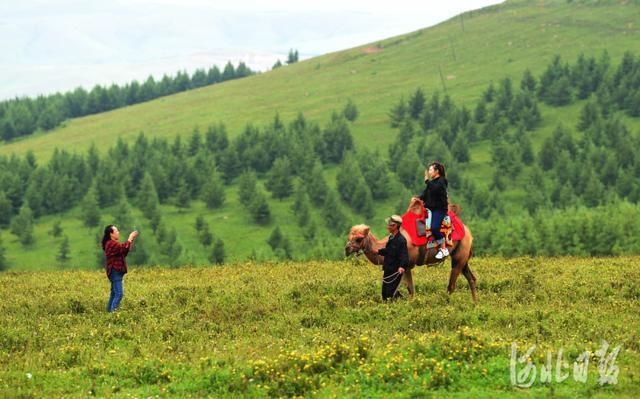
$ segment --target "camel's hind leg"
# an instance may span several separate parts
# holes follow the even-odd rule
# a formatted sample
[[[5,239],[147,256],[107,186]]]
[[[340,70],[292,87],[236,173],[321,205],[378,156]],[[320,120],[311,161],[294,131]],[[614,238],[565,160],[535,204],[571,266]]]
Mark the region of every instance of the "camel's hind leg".
[[[467,263],[464,267],[462,271],[463,274],[466,278],[469,284],[474,304],[475,303],[477,303],[477,283],[475,275],[472,272]]]
[[[456,266],[451,269],[449,281],[448,288],[447,290],[449,294],[451,294],[455,291],[457,278],[461,272],[461,268],[456,265]]]

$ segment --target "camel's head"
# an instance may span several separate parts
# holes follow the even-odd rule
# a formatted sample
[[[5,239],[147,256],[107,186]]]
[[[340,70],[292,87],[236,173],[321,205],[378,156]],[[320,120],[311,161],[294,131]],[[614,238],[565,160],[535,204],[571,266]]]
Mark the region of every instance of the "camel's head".
[[[369,234],[370,230],[369,226],[363,224],[359,225],[356,225],[351,228],[345,247],[345,256],[348,256],[358,252],[364,249],[366,238]]]

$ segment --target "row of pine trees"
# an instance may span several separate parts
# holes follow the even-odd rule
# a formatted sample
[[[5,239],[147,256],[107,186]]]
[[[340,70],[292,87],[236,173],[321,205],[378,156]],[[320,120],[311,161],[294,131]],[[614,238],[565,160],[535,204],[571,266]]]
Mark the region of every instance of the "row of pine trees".
[[[235,66],[229,61],[222,71],[216,66],[207,69],[197,69],[191,76],[182,70],[174,76],[164,75],[158,82],[151,75],[142,84],[135,80],[122,86],[115,84],[108,86],[97,85],[88,91],[81,87],[69,92],[31,98],[18,98],[0,102],[0,140],[8,141],[17,138],[33,134],[36,130],[48,131],[58,127],[64,120],[98,113],[148,101],[180,92],[243,77],[254,75],[253,71],[242,62]]]
[[[617,68],[612,68],[606,52],[597,59],[580,56],[573,65],[565,64],[557,56],[538,79],[526,70],[517,86],[509,79],[489,85],[472,111],[435,92],[428,98],[420,88],[389,110],[390,124],[399,132],[385,154],[364,148],[356,150],[349,126],[360,116],[356,105],[350,100],[340,112],[334,112],[323,126],[308,120],[301,114],[287,124],[277,116],[266,126],[249,125],[231,140],[223,124],[210,125],[203,133],[196,129],[185,140],[181,135],[170,141],[140,134],[132,144],[120,141],[102,156],[92,147],[84,156],[56,150],[47,165],[38,165],[33,155],[0,157],[0,226],[9,227],[25,246],[32,245],[32,225],[39,216],[64,212],[79,205],[85,226],[96,227],[100,222],[99,209],[116,208],[120,225],[132,227],[126,209],[139,208],[152,227],[154,239],[163,250],[156,262],[177,262],[182,251],[177,234],[163,223],[160,203],[186,209],[197,199],[213,210],[224,205],[230,184],[237,187],[239,201],[247,210],[247,222],[265,226],[273,222],[270,202],[289,199],[296,224],[304,228],[305,240],[312,241],[320,230],[341,236],[349,225],[349,213],[371,220],[377,203],[398,202],[389,212],[403,212],[409,197],[421,191],[424,163],[437,159],[447,164],[451,201],[462,205],[464,219],[476,231],[477,253],[500,253],[504,255],[557,255],[563,253],[600,255],[640,250],[638,240],[623,238],[620,215],[626,215],[625,232],[638,230],[637,205],[640,200],[640,160],[633,148],[640,148],[640,137],[626,126],[625,118],[637,117],[634,102],[640,92],[640,60],[627,52]],[[583,103],[579,120],[558,125],[535,151],[536,132],[544,118],[544,108],[564,106],[579,100]],[[492,174],[479,182],[468,177],[473,146],[489,142]],[[211,248],[211,262],[224,262],[224,242],[210,233],[208,226],[195,222],[202,245]],[[267,243],[280,257],[296,258],[285,232],[276,224]],[[326,168],[336,169],[335,185],[327,183]],[[617,244],[608,246],[593,242],[602,234]],[[525,235],[506,243],[511,232],[527,230]],[[150,256],[140,249],[138,263],[150,262]],[[315,225],[313,214],[318,214],[324,225]],[[557,91],[567,94],[558,103]]]

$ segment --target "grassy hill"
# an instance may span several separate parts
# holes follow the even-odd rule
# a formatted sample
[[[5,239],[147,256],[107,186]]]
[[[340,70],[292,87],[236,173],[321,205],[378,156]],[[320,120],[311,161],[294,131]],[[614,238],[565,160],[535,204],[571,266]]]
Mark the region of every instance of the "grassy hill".
[[[208,397],[441,397],[461,398],[561,397],[634,398],[640,394],[638,384],[640,360],[638,341],[640,302],[640,258],[634,257],[599,259],[559,258],[546,260],[485,258],[471,264],[479,282],[479,305],[473,306],[466,281],[459,281],[458,290],[450,297],[446,292],[449,267],[416,269],[416,298],[389,304],[380,303],[380,270],[368,264],[336,262],[237,264],[216,268],[132,269],[125,282],[125,297],[118,313],[108,314],[104,311],[109,286],[103,272],[0,273],[3,299],[0,303],[0,395],[4,398],[45,397]],[[510,383],[512,343],[516,343],[518,358],[535,344],[530,360],[537,370],[531,388],[516,388]],[[617,377],[617,383],[599,385],[599,355],[603,340],[608,341],[607,356],[621,345],[620,353],[602,369],[602,374]],[[590,351],[585,383],[574,381],[574,363],[584,351]],[[548,351],[551,357],[551,382],[540,382]],[[568,379],[558,381],[556,366],[560,350],[565,364],[559,371]],[[521,373],[526,365],[517,361],[514,372]],[[533,375],[524,373],[518,382],[525,384]]]
[[[34,152],[38,158],[47,158],[56,146],[83,151],[93,142],[103,148],[112,146],[119,137],[130,141],[141,131],[154,136],[171,136],[222,121],[228,126],[230,135],[234,136],[249,122],[260,125],[271,121],[277,111],[284,120],[291,120],[300,111],[313,120],[325,122],[333,110],[341,108],[350,97],[359,107],[361,115],[353,130],[357,144],[375,147],[386,146],[393,138],[386,113],[401,96],[406,96],[420,86],[428,93],[445,90],[457,104],[473,105],[489,82],[508,77],[519,79],[525,69],[530,69],[537,77],[556,54],[560,54],[564,60],[573,61],[580,52],[588,56],[598,56],[605,49],[616,63],[625,51],[637,51],[640,47],[640,7],[636,1],[508,1],[503,4],[469,12],[433,27],[318,57],[259,75],[184,93],[115,111],[68,121],[64,126],[53,131],[0,146],[0,154]],[[562,113],[552,117],[562,121]]]
[[[578,54],[598,57],[606,49],[614,65],[618,64],[625,50],[638,53],[640,8],[637,2],[606,1],[597,3],[556,1],[546,2],[509,1],[504,4],[466,13],[434,27],[308,60],[255,76],[212,86],[101,114],[67,121],[64,126],[46,134],[42,133],[0,146],[0,154],[23,154],[32,150],[40,164],[44,164],[56,147],[83,153],[94,143],[102,153],[120,138],[131,143],[141,130],[149,137],[169,138],[178,134],[185,136],[198,127],[202,130],[213,123],[224,122],[231,138],[236,137],[247,123],[261,126],[271,122],[277,112],[287,124],[301,111],[308,118],[324,125],[334,110],[340,110],[350,98],[357,106],[361,115],[350,127],[358,147],[378,148],[384,156],[398,132],[389,126],[388,112],[401,97],[407,98],[419,87],[424,89],[428,98],[435,91],[449,94],[455,104],[473,108],[488,84],[510,76],[516,85],[526,68],[538,78],[555,55],[562,55],[563,61],[573,62]],[[227,190],[227,200],[223,208],[211,212],[198,200],[187,210],[164,204],[161,209],[167,224],[176,228],[184,252],[182,261],[187,264],[208,264],[209,249],[200,244],[193,225],[197,216],[202,215],[209,224],[214,235],[224,240],[228,261],[239,261],[253,255],[257,260],[274,259],[274,253],[265,243],[274,228],[279,225],[290,240],[296,259],[340,257],[344,237],[320,228],[316,239],[326,249],[316,251],[304,237],[304,229],[294,224],[290,209],[292,199],[269,201],[274,221],[266,226],[256,226],[246,216],[246,209],[238,201],[236,185]],[[45,216],[37,220],[34,244],[26,247],[5,230],[1,236],[8,265],[16,269],[51,269],[56,267],[56,257],[62,239],[48,234],[58,220],[70,242],[70,260],[65,267],[93,268],[97,260],[96,230],[83,227],[76,208],[63,214]],[[574,127],[585,101],[578,101],[568,106],[552,107],[541,104],[542,125],[530,134],[534,148],[538,149],[559,123]],[[491,142],[481,139],[471,147],[471,161],[464,165],[464,177],[488,186],[494,169],[491,163]],[[376,213],[366,220],[377,235],[384,234],[382,219],[389,214],[403,210],[399,203],[405,193],[399,192],[387,201],[376,203]],[[153,254],[158,248],[147,220],[134,208],[134,223],[148,239],[144,245]],[[505,194],[518,207],[527,193],[519,187]],[[346,218],[354,224],[365,220],[345,206]],[[117,209],[103,209],[102,223],[109,223]],[[640,126],[640,119],[622,117],[635,132]],[[322,215],[314,209],[310,222],[323,227]],[[326,170],[327,180],[333,185],[336,173],[335,168]],[[480,248],[484,237],[476,236]]]

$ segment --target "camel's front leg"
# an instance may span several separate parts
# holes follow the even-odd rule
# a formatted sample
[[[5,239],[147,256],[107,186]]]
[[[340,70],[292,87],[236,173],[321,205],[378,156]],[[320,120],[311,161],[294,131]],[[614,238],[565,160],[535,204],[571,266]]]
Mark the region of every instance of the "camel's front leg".
[[[415,290],[412,274],[412,270],[410,269],[405,269],[405,271],[403,274],[403,280],[407,287],[409,294],[410,297],[413,297]]]

